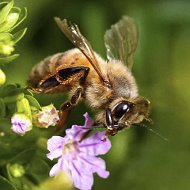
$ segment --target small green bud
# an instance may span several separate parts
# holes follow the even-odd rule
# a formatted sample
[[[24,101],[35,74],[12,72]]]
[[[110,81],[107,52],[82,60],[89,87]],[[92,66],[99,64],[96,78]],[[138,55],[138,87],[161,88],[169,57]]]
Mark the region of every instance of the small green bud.
[[[0,43],[0,54],[8,56],[9,55],[14,51],[14,43],[11,41],[3,42],[2,40]]]
[[[29,102],[26,98],[21,98],[23,99],[17,100],[16,104],[17,110],[17,112],[22,113],[23,113],[29,117],[31,120],[32,118],[31,110]]]
[[[9,165],[9,170],[11,175],[16,178],[22,177],[25,173],[25,170],[23,166],[19,164],[15,163],[17,164]]]
[[[6,76],[4,72],[0,69],[0,86],[1,86],[5,83],[6,79]]]

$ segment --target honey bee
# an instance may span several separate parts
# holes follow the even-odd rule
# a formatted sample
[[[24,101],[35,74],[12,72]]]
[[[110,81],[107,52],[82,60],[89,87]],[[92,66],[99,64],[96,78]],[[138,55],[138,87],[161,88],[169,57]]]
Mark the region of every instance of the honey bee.
[[[143,97],[138,95],[137,85],[131,71],[134,56],[137,45],[137,28],[134,19],[125,15],[105,33],[104,38],[105,44],[107,51],[107,61],[101,58],[98,54],[94,52],[90,44],[80,31],[76,24],[68,23],[66,19],[62,20],[56,16],[55,21],[61,30],[69,40],[73,43],[76,48],[67,51],[63,53],[58,53],[47,58],[36,65],[32,70],[29,77],[28,84],[29,88],[36,93],[49,93],[68,92],[70,96],[68,100],[61,106],[60,113],[60,121],[57,126],[63,126],[65,123],[69,114],[73,107],[77,105],[80,100],[83,100],[88,103],[90,107],[99,110],[99,112],[96,117],[94,125],[101,125],[106,128],[106,136],[111,135],[115,135],[118,131],[129,128],[133,125],[141,123],[144,120],[148,120],[150,101]]]

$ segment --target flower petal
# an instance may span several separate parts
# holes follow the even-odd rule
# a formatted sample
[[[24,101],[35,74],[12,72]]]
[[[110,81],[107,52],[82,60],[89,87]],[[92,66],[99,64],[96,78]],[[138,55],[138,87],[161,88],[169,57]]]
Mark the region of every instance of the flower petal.
[[[64,159],[62,156],[60,159],[59,157],[57,164],[54,165],[50,171],[50,176],[52,177],[53,176],[57,176],[60,171],[62,171],[66,173],[70,176],[71,176],[70,173],[70,168],[66,168],[68,167],[68,162],[65,160]]]
[[[66,136],[70,139],[77,141],[79,141],[80,140],[82,136],[87,130],[83,129],[82,126],[74,125],[73,124],[71,128],[66,130]]]
[[[52,177],[58,175],[58,174],[61,170],[61,167],[62,161],[60,158],[57,163],[57,164],[54,165],[51,169],[49,175]]]
[[[90,117],[88,113],[86,112],[83,116],[85,117],[85,121],[84,128],[91,128],[94,122]]]
[[[87,132],[92,128],[93,120],[89,117],[88,113],[86,113],[83,115],[85,118],[85,122],[84,126],[75,125],[74,124],[71,128],[66,130],[66,135],[69,137],[67,138],[74,139],[76,141],[80,141],[82,136]]]
[[[66,141],[66,138],[65,138],[58,136],[54,136],[50,138],[47,143],[47,147],[50,152],[51,153],[47,154],[47,157],[52,160],[52,159],[60,157],[62,154],[62,149]]]
[[[105,178],[109,177],[109,173],[106,169],[105,161],[103,159],[95,157],[98,155],[107,153],[111,147],[111,143],[108,138],[104,142],[103,139],[105,135],[105,132],[98,132],[86,138],[81,141],[81,139],[85,133],[89,131],[92,126],[93,121],[90,118],[87,113],[84,114],[85,122],[84,126],[73,125],[71,129],[66,129],[66,135],[64,138],[62,137],[55,136],[48,140],[48,150],[51,152],[47,155],[50,159],[59,158],[58,163],[54,165],[50,172],[50,176],[56,176],[60,170],[68,173],[72,178],[75,186],[81,190],[91,190],[93,183],[93,173],[97,173],[100,177]]]
[[[106,165],[104,160],[103,159],[92,156],[89,156],[87,157],[83,155],[81,155],[80,158],[82,161],[83,159],[84,165],[88,166],[88,170],[90,167],[90,171],[93,173],[95,173],[96,172],[99,176],[103,178],[107,178],[109,176],[109,172],[107,171],[106,170]]]
[[[11,128],[14,132],[19,134],[22,135],[23,135],[28,131],[32,129],[32,125],[31,121],[28,116],[25,115],[21,113],[15,113],[11,118],[11,122],[12,126]]]
[[[87,174],[83,172],[83,169],[82,171],[79,165],[81,164],[78,165],[78,162],[73,162],[70,167],[71,171],[72,178],[74,183],[75,187],[79,188],[81,190],[91,190],[93,183],[93,176],[91,172],[90,172]]]
[[[105,132],[98,132],[94,134],[85,139],[81,142],[79,146],[80,146],[80,150],[83,152],[84,152],[89,155],[95,155],[93,156],[104,154],[108,152],[111,147],[111,143],[109,139],[108,138],[104,141],[102,140],[105,134]]]

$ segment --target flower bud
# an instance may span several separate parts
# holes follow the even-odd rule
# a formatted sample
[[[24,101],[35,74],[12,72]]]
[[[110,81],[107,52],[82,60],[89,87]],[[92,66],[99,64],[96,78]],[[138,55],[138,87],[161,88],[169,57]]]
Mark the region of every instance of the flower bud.
[[[5,83],[6,79],[6,76],[4,72],[0,69],[0,86],[1,86]]]
[[[58,112],[54,106],[52,105],[54,104],[50,104],[50,105],[42,107],[42,111],[40,111],[37,113],[33,115],[34,123],[35,126],[42,128],[48,128],[50,126],[55,126],[59,120],[59,117]]]
[[[11,41],[8,41],[4,42],[0,42],[0,54],[7,56],[11,54],[14,50],[14,43]]]
[[[32,125],[31,121],[28,116],[27,116],[24,114],[20,113],[16,113],[12,116],[11,121],[12,126],[11,128],[14,132],[20,134],[20,135],[24,135],[26,132],[31,130],[32,129]]]
[[[18,97],[17,99],[16,106],[18,114],[19,113],[23,113],[29,117],[31,120],[32,118],[32,117],[30,105],[28,100],[24,97],[22,98],[21,94],[20,96],[21,96],[20,100]]]
[[[11,175],[16,178],[22,177],[25,173],[24,167],[22,165],[15,163],[17,164],[9,165],[8,166],[9,170]]]

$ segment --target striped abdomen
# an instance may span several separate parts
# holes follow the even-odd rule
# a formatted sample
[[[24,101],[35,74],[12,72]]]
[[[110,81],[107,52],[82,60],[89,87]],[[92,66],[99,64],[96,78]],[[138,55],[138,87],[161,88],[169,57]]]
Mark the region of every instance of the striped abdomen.
[[[77,49],[73,49],[63,53],[59,53],[48,57],[33,67],[33,68],[29,76],[28,85],[30,87],[34,89],[39,87],[39,83],[43,80],[44,80],[50,77],[51,76],[55,76],[57,72],[58,72],[63,69],[71,68],[81,66],[92,68],[85,56]],[[56,92],[61,91],[59,90],[54,91]],[[64,90],[60,90],[62,91],[64,91]]]

